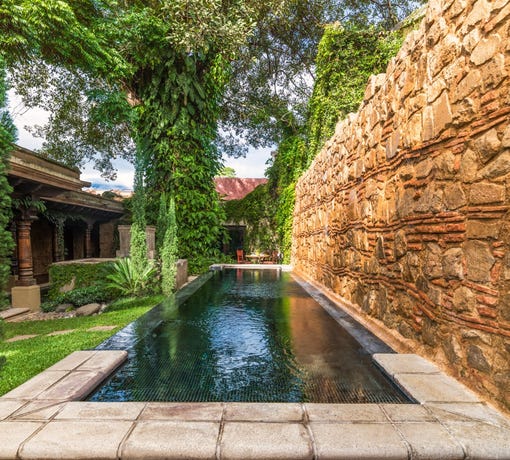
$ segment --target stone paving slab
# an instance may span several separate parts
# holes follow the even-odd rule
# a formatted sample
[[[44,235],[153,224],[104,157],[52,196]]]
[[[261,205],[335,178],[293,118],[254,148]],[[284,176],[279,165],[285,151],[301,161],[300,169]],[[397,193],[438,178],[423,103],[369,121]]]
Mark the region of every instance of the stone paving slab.
[[[108,375],[127,359],[127,352],[123,351],[102,351],[98,351],[92,356],[78,367],[77,370],[82,371],[86,371],[101,372]]]
[[[12,419],[17,420],[46,421],[52,419],[64,406],[66,402],[59,402],[43,400],[36,400],[30,402],[25,405],[12,416]]]
[[[273,403],[267,403],[263,404],[257,403],[230,403],[226,405],[224,419],[228,421],[242,421],[287,422],[299,422],[304,420],[304,413],[302,404],[294,403],[283,404]]]
[[[0,312],[0,318],[4,320],[7,320],[14,317],[31,311],[29,308],[17,307],[13,308],[9,308]]]
[[[122,441],[128,433],[132,426],[132,422],[122,421],[91,421],[55,420],[47,424],[24,444],[20,450],[20,458],[25,459],[72,459],[76,460],[107,459],[117,459],[117,452]]]
[[[64,330],[54,331],[50,333],[46,334],[48,337],[55,336],[65,335],[76,331],[78,329],[66,329],[68,330]]]
[[[425,375],[419,374],[396,374],[394,377],[397,384],[420,403],[431,402],[477,402],[479,401],[476,395],[454,379],[444,374],[429,374]]]
[[[426,459],[424,458],[447,460],[463,460],[465,457],[463,449],[460,443],[456,441],[444,427],[440,423],[424,422],[417,423],[405,423],[397,425],[397,429],[404,437],[410,447],[412,455],[411,458]]]
[[[0,422],[0,459],[16,459],[20,445],[30,436],[43,426],[42,423],[23,421],[6,421]]]
[[[67,375],[68,371],[52,371],[46,370],[2,396],[2,399],[22,399],[31,400],[36,398],[41,393],[48,388],[53,385]]]
[[[428,410],[423,406],[416,404],[383,404],[380,406],[391,422],[436,422],[437,418]]]
[[[480,402],[474,403],[431,403],[427,404],[428,411],[436,417],[444,422],[469,421],[472,422],[477,421],[497,425],[503,427],[510,428],[510,419],[506,418],[496,410]]]
[[[75,351],[63,359],[47,369],[47,371],[52,371],[56,370],[63,371],[71,371],[75,369],[96,354],[98,352],[92,351]]]
[[[148,403],[139,418],[142,420],[195,421],[214,421],[219,422],[222,420],[224,408],[222,403]]]
[[[436,374],[440,372],[440,370],[436,365],[425,359],[415,354],[373,354],[373,359],[388,375],[393,377],[398,374]]]
[[[94,459],[176,458],[253,459],[398,459],[510,459],[510,419],[477,399],[473,402],[464,401],[466,389],[456,381],[440,373],[406,373],[395,375],[417,401],[424,395],[434,397],[419,404],[205,403],[113,403],[66,401],[82,397],[121,362],[127,353],[119,351],[88,351],[74,353],[46,371],[40,374],[0,399],[0,458],[25,459]],[[434,401],[438,394],[453,400]],[[399,369],[396,359],[393,354],[391,360]],[[410,358],[406,355],[403,362],[409,364]]]
[[[327,404],[305,403],[305,406],[309,420],[312,422],[371,422],[369,423],[379,422],[388,423],[388,419],[379,405],[375,404]]]
[[[488,424],[468,422],[445,422],[445,425],[453,436],[456,439],[461,443],[466,453],[466,457],[470,460],[475,460],[510,459],[510,430]]]
[[[82,399],[89,395],[95,387],[96,388],[105,378],[104,373],[96,371],[74,371],[66,374],[57,384],[50,387],[37,396],[37,399],[68,401]]]
[[[105,325],[101,326],[97,326],[87,329],[87,331],[92,332],[103,332],[110,331],[118,327],[119,326],[113,325],[111,326]]]
[[[308,432],[303,424],[293,423],[227,422],[224,427],[220,447],[221,459],[231,460],[240,459],[271,459],[275,460],[286,459],[298,460],[314,458],[312,441]]]
[[[85,402],[78,401],[67,403],[63,409],[56,415],[55,420],[61,420],[65,419],[78,420],[119,420],[134,421],[139,417],[146,404],[142,402],[126,402],[121,404],[110,402]]]
[[[25,401],[15,400],[0,400],[0,420],[2,420],[12,415],[13,414],[24,405],[25,405]]]
[[[38,337],[38,335],[36,334],[29,334],[25,335],[18,335],[13,337],[6,340],[4,341],[7,343],[11,343],[29,339],[36,337]]]
[[[348,460],[369,459],[387,459],[408,460],[408,447],[392,424],[370,423],[342,424],[320,423],[310,423],[319,459],[344,459]]]
[[[204,422],[150,421],[140,421],[135,427],[121,449],[121,456],[122,460],[141,459],[163,459],[167,460],[176,459],[216,459],[216,449],[220,428],[220,423]]]

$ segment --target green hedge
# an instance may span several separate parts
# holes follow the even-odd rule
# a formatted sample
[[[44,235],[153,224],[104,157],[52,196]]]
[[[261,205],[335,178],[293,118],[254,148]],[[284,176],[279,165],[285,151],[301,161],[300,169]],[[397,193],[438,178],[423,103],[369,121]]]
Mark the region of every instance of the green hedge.
[[[52,265],[49,270],[50,288],[48,295],[50,300],[56,300],[62,293],[60,288],[71,283],[74,277],[74,288],[81,288],[96,285],[102,285],[106,284],[108,274],[112,273],[113,269],[113,262],[110,262],[61,264]]]

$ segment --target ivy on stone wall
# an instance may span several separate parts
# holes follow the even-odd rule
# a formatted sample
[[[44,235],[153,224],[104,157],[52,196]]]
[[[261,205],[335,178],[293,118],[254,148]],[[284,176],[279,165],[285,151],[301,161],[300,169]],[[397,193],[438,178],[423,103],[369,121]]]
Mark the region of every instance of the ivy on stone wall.
[[[12,149],[12,144],[15,139],[15,127],[6,109],[7,102],[6,99],[6,78],[5,65],[2,57],[0,54],[0,308],[5,307],[7,303],[4,288],[7,282],[10,271],[10,258],[13,248],[13,244],[11,232],[7,229],[11,216],[11,188],[7,180],[7,169],[9,156]]]
[[[99,263],[76,263],[54,264],[49,267],[50,289],[47,296],[51,299],[56,299],[62,294],[61,289],[67,285],[71,288],[81,288],[103,284],[108,276],[113,270],[113,262],[101,262]]]
[[[309,104],[308,124],[306,129],[308,142],[307,151],[308,165],[312,161],[326,140],[332,136],[336,125],[339,120],[345,118],[348,113],[356,112],[363,98],[368,79],[371,75],[385,72],[388,62],[398,51],[402,43],[402,38],[400,32],[390,32],[372,26],[368,28],[362,28],[358,25],[348,23],[343,25],[337,24],[327,26],[318,48],[316,63],[317,74],[314,89]]]
[[[266,172],[269,180],[268,185],[272,199],[272,201],[276,203],[274,216],[275,232],[278,243],[278,247],[283,256],[283,263],[290,263],[291,238],[292,228],[292,218],[294,206],[294,192],[295,184],[297,180],[306,167],[307,160],[306,153],[306,142],[304,136],[294,135],[286,138],[279,145],[275,156]]]
[[[274,218],[278,243],[285,262],[290,262],[291,238],[295,183],[322,147],[325,141],[333,135],[336,124],[350,112],[355,112],[363,98],[367,82],[370,75],[384,72],[390,58],[396,54],[402,42],[401,34],[397,32],[390,32],[374,27],[365,28],[352,24],[334,24],[326,27],[320,43],[316,60],[316,79],[314,89],[308,107],[308,120],[300,135],[292,135],[286,138],[279,144],[276,155],[267,171],[271,193],[276,205],[276,212]]]

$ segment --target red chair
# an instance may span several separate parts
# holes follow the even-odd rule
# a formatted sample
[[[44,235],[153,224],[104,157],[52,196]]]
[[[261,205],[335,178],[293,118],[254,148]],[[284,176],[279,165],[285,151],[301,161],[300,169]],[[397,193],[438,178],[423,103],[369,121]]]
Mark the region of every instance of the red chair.
[[[237,263],[240,264],[246,263],[246,261],[244,257],[244,253],[243,249],[238,249],[236,250],[237,258]]]

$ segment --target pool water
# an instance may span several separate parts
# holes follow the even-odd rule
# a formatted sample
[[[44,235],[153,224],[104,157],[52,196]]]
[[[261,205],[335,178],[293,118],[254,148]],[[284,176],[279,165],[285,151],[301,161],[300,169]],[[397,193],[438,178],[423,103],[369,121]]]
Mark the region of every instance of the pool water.
[[[370,356],[301,286],[290,273],[274,270],[226,269],[213,273],[210,279],[183,302],[169,299],[98,347],[104,349],[127,349],[129,354],[128,362],[89,398],[93,401],[168,401],[191,402],[233,401],[248,402],[308,402],[351,403],[386,402],[402,403],[410,401],[392,385],[373,364]]]

